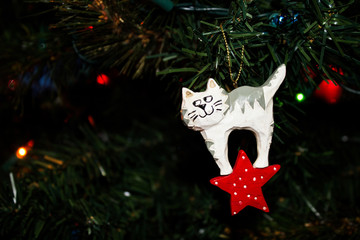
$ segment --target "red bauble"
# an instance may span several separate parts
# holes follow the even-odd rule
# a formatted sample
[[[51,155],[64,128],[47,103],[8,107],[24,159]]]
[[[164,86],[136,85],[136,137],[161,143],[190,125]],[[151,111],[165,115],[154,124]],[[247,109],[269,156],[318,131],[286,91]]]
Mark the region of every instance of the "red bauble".
[[[210,180],[211,184],[212,184],[229,193],[231,197],[230,203],[232,215],[235,215],[247,206],[252,206],[266,212],[270,212],[262,192],[261,187],[280,169],[280,165],[273,165],[263,168],[254,168],[251,163],[244,151],[240,150],[232,173],[229,175],[216,177]]]
[[[335,85],[334,81],[328,80],[327,81],[323,80],[318,86],[318,87],[314,92],[314,96],[315,96],[321,99],[330,104],[334,104],[338,102],[342,94],[342,88],[336,83]]]

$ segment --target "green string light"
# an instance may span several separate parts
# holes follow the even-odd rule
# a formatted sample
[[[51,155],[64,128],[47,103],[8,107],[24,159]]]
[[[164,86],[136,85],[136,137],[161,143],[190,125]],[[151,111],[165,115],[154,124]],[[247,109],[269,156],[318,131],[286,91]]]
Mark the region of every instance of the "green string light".
[[[301,102],[305,100],[305,97],[303,93],[297,93],[296,96],[296,100],[299,102]]]

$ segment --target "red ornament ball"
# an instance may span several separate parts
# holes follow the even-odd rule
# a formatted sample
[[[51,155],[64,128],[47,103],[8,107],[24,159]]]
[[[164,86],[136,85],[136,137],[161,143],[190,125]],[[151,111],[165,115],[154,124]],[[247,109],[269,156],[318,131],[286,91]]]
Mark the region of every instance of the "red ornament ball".
[[[323,100],[327,103],[332,104],[334,104],[338,102],[342,94],[342,88],[335,82],[331,80],[326,80],[328,81],[323,80],[318,86],[318,87],[314,92],[314,96],[315,96]]]

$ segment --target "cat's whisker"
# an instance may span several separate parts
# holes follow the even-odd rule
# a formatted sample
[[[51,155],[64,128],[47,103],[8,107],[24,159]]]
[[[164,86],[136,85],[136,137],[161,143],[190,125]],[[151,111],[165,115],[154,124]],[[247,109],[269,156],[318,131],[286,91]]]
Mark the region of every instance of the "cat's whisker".
[[[197,116],[196,114],[194,118],[192,118],[192,121],[194,121],[198,118],[198,114]]]
[[[195,118],[199,115],[198,114],[194,114],[194,115],[190,117],[190,119]]]
[[[218,106],[223,104],[221,103],[216,103],[218,104],[214,104],[214,106]]]
[[[188,116],[196,112],[196,110],[193,111],[189,113],[188,112]]]
[[[222,111],[222,109],[214,109],[218,111]]]
[[[221,99],[215,102],[214,101],[214,105],[220,102],[220,104],[222,100]]]

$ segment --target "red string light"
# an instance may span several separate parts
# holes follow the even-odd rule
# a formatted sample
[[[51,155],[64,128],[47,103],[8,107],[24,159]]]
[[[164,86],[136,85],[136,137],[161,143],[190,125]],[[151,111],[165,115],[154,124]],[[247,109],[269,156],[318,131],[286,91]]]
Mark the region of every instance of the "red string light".
[[[104,74],[99,74],[97,77],[97,83],[101,85],[107,85],[109,84],[109,80],[110,80],[108,76]]]

